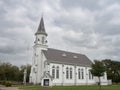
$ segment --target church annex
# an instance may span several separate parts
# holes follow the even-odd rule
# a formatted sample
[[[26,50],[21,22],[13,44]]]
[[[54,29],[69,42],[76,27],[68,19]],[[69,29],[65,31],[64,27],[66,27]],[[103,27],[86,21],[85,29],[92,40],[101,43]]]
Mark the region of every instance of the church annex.
[[[45,29],[43,17],[42,17],[40,21],[40,24],[36,33],[35,34],[36,37],[33,48],[33,55],[31,71],[30,76],[30,83],[37,84],[41,84],[42,86],[46,86],[63,85],[90,85],[97,84],[98,80],[98,78],[93,76],[92,75],[89,70],[91,69],[91,65],[92,63],[89,58],[85,55],[77,53],[64,51],[51,48],[48,48],[46,37],[47,37],[47,34]],[[106,72],[102,78],[101,76],[101,84],[106,85],[107,85],[107,77]]]

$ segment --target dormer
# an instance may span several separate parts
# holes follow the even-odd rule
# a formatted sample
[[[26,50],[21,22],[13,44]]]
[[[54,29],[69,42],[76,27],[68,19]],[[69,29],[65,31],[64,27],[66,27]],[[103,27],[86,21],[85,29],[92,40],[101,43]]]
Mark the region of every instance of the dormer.
[[[78,58],[75,54],[73,57],[74,58],[76,58],[74,59]]]
[[[64,53],[61,55],[64,57],[68,56]]]

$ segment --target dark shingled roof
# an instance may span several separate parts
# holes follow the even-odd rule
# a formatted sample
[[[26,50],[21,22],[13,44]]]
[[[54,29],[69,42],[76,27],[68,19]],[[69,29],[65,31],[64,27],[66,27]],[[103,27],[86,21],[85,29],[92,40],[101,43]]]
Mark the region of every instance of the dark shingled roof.
[[[48,62],[58,63],[65,64],[79,65],[82,66],[91,66],[92,62],[91,62],[89,58],[88,60],[88,57],[82,54],[75,53],[59,50],[50,48],[49,47],[47,51],[43,50],[43,54],[44,53],[46,57]]]
[[[45,30],[43,16],[40,21],[40,22],[37,32],[36,31],[35,35],[39,34],[43,34],[47,36],[47,34]]]

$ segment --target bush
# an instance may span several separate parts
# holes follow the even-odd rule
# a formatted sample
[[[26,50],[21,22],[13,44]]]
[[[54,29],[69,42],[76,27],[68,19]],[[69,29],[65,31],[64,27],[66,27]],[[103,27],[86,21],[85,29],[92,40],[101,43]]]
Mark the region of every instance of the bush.
[[[0,86],[2,83],[2,81],[0,81]]]
[[[8,87],[12,86],[12,82],[10,81],[6,81],[5,86]]]
[[[2,83],[0,84],[5,85],[6,81],[5,80],[0,82]]]

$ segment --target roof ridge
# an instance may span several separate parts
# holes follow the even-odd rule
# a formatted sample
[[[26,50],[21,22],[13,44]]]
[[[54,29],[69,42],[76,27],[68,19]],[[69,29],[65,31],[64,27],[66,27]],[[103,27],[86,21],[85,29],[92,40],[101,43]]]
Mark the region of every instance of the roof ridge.
[[[86,56],[86,55],[80,53],[76,53],[71,51],[66,51],[58,49],[50,48],[47,49],[51,49],[64,52],[68,53],[77,54],[81,55]]]

